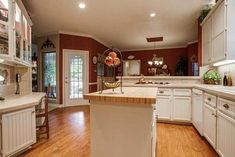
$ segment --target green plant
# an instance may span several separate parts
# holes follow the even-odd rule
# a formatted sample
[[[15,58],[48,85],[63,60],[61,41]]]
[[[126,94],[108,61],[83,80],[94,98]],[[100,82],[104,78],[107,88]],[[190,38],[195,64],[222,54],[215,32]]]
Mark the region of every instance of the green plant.
[[[177,77],[178,76],[186,76],[187,75],[188,67],[187,69],[188,65],[188,62],[186,58],[184,57],[180,57],[180,58],[176,66],[176,73],[175,71]]]
[[[198,18],[200,22],[201,23],[209,13],[213,6],[214,5],[206,5],[201,11],[199,18]]]
[[[221,79],[220,75],[218,73],[215,69],[211,69],[207,71],[204,75],[204,81],[211,81],[215,83],[215,84],[219,84],[219,82]]]

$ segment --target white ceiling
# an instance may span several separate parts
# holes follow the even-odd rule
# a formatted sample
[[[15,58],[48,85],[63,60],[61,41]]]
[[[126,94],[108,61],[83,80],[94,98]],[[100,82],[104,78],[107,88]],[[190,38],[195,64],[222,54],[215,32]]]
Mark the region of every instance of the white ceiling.
[[[34,34],[43,34],[51,32],[60,31],[83,33],[91,35],[96,37],[110,45],[114,46],[123,50],[153,48],[153,44],[147,43],[145,38],[147,37],[164,36],[164,41],[156,44],[157,47],[176,47],[185,45],[189,42],[197,40],[197,18],[200,12],[201,8],[211,0],[85,0],[88,8],[81,10],[78,6],[78,0],[23,0],[24,3],[32,18],[34,24],[33,28]],[[150,19],[149,14],[152,12],[156,12],[156,17]]]

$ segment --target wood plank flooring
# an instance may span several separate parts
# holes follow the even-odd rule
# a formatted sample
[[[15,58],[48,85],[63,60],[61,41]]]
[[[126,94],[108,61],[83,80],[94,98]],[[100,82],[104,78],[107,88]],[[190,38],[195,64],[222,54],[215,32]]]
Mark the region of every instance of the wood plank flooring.
[[[51,112],[49,117],[50,125],[50,140],[42,139],[29,150],[20,156],[23,157],[90,157],[90,131],[89,106],[83,106],[81,107],[72,107],[64,109],[58,109]],[[194,129],[192,126],[186,126],[158,123],[158,134],[157,157],[216,157],[218,156],[205,140],[202,139]]]

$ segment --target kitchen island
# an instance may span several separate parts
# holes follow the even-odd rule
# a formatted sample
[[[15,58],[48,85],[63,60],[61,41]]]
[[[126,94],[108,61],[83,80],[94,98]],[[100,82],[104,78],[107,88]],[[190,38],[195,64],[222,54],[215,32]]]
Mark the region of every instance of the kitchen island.
[[[91,125],[91,157],[155,157],[156,137],[156,120],[154,111],[156,100],[157,87],[148,87],[144,88],[136,87],[123,87],[124,94],[121,94],[120,89],[116,88],[114,92],[111,90],[106,90],[101,94],[98,92],[84,95],[84,98],[90,100],[90,113],[91,117],[90,121]]]

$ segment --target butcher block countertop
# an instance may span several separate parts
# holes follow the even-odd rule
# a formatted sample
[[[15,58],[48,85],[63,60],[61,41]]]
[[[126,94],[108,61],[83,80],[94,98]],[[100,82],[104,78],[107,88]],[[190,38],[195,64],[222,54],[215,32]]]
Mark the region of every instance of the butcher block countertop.
[[[39,92],[33,92],[29,94],[19,95],[12,95],[6,96],[4,101],[0,101],[0,114],[3,113],[14,111],[26,108],[31,107],[38,105],[42,98],[43,97],[45,96],[45,93]]]
[[[142,104],[155,104],[156,102],[156,97],[157,89],[155,86],[154,88],[150,87],[123,87],[123,90],[124,94],[121,93],[120,88],[116,88],[113,93],[112,89],[104,90],[101,95],[99,92],[98,92],[86,94],[84,96],[85,99],[88,99],[94,101],[112,102],[123,103]]]

